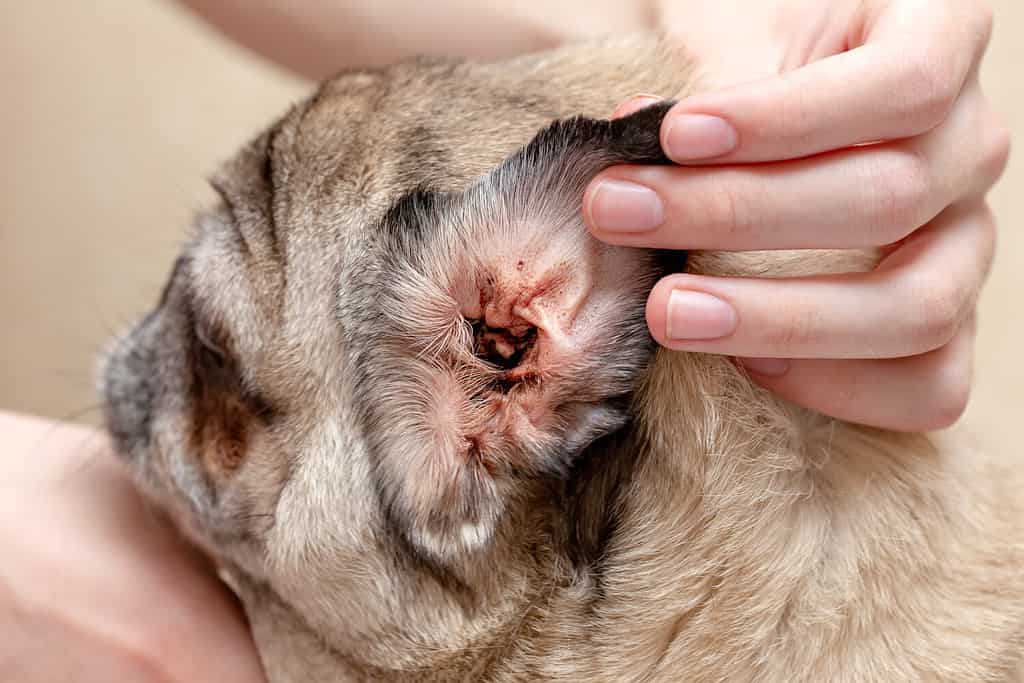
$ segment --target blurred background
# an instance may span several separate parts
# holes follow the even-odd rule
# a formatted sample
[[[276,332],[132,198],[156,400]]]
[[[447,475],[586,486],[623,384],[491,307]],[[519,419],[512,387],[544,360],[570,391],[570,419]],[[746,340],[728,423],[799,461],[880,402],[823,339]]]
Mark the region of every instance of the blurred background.
[[[312,87],[235,47],[172,3],[159,0],[91,0],[87,2],[36,0],[0,6],[0,224],[0,408],[90,423],[98,422],[94,384],[95,360],[107,341],[155,301],[193,212],[213,199],[204,179],[223,159]],[[1001,238],[995,269],[981,303],[975,391],[967,418],[992,440],[1009,445],[1016,420],[1024,418],[1024,215],[1012,196],[1024,187],[1024,1],[995,0],[995,34],[983,72],[983,84],[1013,128],[1017,150],[991,200],[1000,222]]]

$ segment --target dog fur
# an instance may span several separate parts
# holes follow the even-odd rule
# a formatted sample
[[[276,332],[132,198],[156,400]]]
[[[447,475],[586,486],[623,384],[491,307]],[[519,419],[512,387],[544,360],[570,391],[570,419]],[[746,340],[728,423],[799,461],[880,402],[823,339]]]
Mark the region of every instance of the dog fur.
[[[663,163],[656,135],[664,105],[613,123],[604,120],[624,94],[646,92],[673,98],[699,87],[697,72],[683,53],[647,36],[579,45],[493,64],[424,60],[337,76],[254,140],[212,179],[223,201],[200,217],[156,309],[115,344],[102,372],[108,429],[144,489],[216,561],[246,609],[270,681],[1002,681],[1015,676],[1024,630],[1024,467],[1015,453],[995,456],[952,435],[896,434],[832,420],[788,404],[755,385],[726,357],[655,350],[642,322],[644,296],[659,274],[684,267],[683,256],[604,246],[589,238],[578,215],[582,188],[593,174],[614,163]],[[692,253],[684,264],[691,272],[771,276],[864,270],[874,265],[873,253]]]

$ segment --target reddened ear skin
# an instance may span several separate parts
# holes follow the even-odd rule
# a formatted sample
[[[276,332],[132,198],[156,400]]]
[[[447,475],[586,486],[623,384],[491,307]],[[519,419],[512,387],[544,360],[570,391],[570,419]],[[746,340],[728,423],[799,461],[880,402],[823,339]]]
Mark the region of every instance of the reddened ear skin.
[[[580,209],[584,187],[597,172],[618,163],[669,163],[660,148],[659,127],[672,102],[662,102],[613,122],[579,117],[554,122],[492,171],[459,193],[441,193],[422,188],[400,198],[383,217],[378,233],[381,270],[364,273],[365,281],[345,284],[374,292],[375,305],[362,312],[367,317],[352,327],[367,332],[352,343],[361,350],[351,365],[361,377],[355,382],[383,506],[410,543],[435,560],[446,562],[487,547],[502,517],[539,480],[564,477],[578,454],[596,439],[622,428],[629,420],[629,397],[654,348],[644,320],[643,300],[663,270],[664,258],[655,251],[613,247],[595,241],[583,226]]]

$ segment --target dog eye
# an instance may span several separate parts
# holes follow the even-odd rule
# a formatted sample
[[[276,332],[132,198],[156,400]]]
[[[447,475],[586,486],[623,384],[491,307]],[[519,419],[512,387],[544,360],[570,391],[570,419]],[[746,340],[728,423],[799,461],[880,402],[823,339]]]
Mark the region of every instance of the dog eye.
[[[220,368],[226,366],[228,359],[227,348],[219,341],[224,338],[222,334],[217,334],[217,328],[202,313],[198,311],[193,300],[189,300],[186,309],[186,314],[192,333],[194,348],[200,355],[200,359],[209,365]]]
[[[204,325],[197,321],[193,326],[195,336],[202,348],[214,356],[219,364],[224,364],[226,360],[226,352],[222,347],[215,343],[207,332]]]

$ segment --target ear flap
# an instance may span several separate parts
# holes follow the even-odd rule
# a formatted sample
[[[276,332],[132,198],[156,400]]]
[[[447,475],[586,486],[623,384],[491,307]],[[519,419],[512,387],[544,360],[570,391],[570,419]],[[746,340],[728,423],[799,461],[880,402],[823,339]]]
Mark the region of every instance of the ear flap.
[[[244,245],[245,249],[258,259],[273,259],[278,248],[278,239],[274,209],[275,182],[274,153],[275,140],[282,132],[289,117],[285,116],[241,149],[209,179],[209,184],[221,198],[230,216],[230,221]]]
[[[280,126],[280,122],[248,143],[217,171],[210,179],[210,184],[226,203],[233,214],[237,216],[264,220],[269,218],[270,208],[269,202],[272,192],[272,141]]]
[[[471,225],[489,217],[500,218],[506,223],[535,214],[577,214],[585,185],[599,172],[613,165],[624,164],[662,165],[671,163],[660,146],[660,124],[675,102],[667,99],[616,120],[593,119],[580,116],[556,121],[538,133],[531,141],[461,193],[444,193],[421,189],[406,194],[393,205],[381,222],[381,229],[389,239],[388,248],[407,259],[415,259],[419,251],[418,239],[426,235],[430,221],[443,217],[447,220],[458,220]]]
[[[667,163],[659,142],[660,121],[672,103],[662,103],[615,121],[574,118],[555,122],[490,173],[460,193],[413,192],[398,202],[382,221],[385,257],[390,269],[375,283],[379,316],[366,322],[372,338],[372,356],[355,363],[366,374],[362,382],[379,482],[385,506],[414,545],[440,561],[489,543],[508,504],[527,498],[533,481],[566,473],[575,456],[598,437],[621,428],[629,417],[629,396],[653,349],[644,319],[644,299],[662,271],[662,259],[654,251],[611,247],[589,237],[579,213],[584,187],[597,172],[617,163]]]
[[[576,197],[595,174],[610,166],[620,164],[666,164],[671,163],[662,150],[660,142],[660,128],[663,118],[676,102],[662,101],[620,119],[602,120],[577,117],[557,121],[536,135],[532,141],[500,165],[490,176],[500,195],[521,202],[520,210],[527,209],[532,202],[560,195],[566,198]]]

